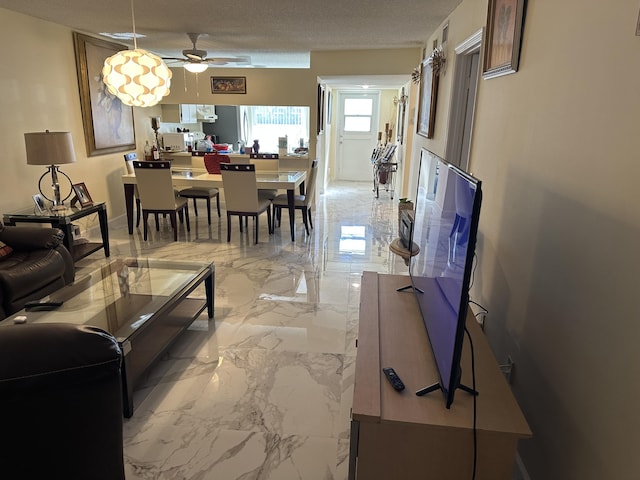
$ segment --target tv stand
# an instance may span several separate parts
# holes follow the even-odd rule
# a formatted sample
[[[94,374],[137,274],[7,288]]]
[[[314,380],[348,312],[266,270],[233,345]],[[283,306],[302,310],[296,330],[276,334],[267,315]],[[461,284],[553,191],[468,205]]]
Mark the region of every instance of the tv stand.
[[[364,272],[362,279],[353,406],[352,413],[349,464],[349,479],[398,478],[424,478],[425,472],[429,472],[429,478],[452,480],[471,478],[473,462],[473,395],[457,395],[451,408],[447,410],[443,396],[435,395],[419,397],[410,391],[426,381],[439,379],[425,329],[415,297],[396,291],[407,283],[408,277]],[[474,343],[477,389],[483,394],[477,396],[477,437],[478,441],[477,480],[510,480],[519,439],[530,437],[531,432],[475,318],[469,313],[467,326]],[[382,367],[393,367],[408,388],[399,394],[384,378]],[[466,341],[462,359],[463,373],[461,381],[470,384],[470,347]]]

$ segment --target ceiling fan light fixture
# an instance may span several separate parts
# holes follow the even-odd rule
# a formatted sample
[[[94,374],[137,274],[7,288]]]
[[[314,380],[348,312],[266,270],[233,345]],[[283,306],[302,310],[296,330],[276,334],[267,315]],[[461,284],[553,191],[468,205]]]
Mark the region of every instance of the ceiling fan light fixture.
[[[162,98],[170,93],[170,82],[172,75],[171,71],[160,57],[137,47],[135,28],[135,20],[133,8],[133,0],[131,0],[134,46],[134,50],[123,50],[106,59],[102,70],[103,80],[109,92],[119,98],[125,105],[143,107],[155,106]]]
[[[186,63],[185,62],[184,67],[187,71],[194,73],[199,73],[203,72],[208,69],[208,64],[204,63]]]

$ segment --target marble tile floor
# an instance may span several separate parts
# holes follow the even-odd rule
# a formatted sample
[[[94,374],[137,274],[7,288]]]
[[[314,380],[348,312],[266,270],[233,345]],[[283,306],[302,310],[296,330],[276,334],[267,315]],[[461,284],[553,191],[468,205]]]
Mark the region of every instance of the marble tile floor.
[[[208,225],[201,206],[200,217],[191,216],[191,233],[181,226],[178,243],[173,241],[169,222],[163,222],[158,233],[151,222],[148,242],[142,241],[142,227],[128,236],[124,217],[110,221],[110,241],[112,256],[154,257],[216,262],[215,317],[211,322],[203,313],[148,373],[143,384],[135,393],[135,413],[124,425],[126,473],[127,480],[148,479],[256,480],[263,479],[346,480],[349,443],[349,414],[352,401],[361,274],[364,270],[407,275],[403,260],[390,253],[388,245],[397,235],[397,203],[386,192],[375,199],[370,183],[341,182],[330,185],[326,192],[318,197],[311,234],[306,236],[299,210],[296,214],[297,233],[295,243],[290,240],[286,211],[281,225],[272,236],[267,233],[266,215],[261,220],[259,245],[253,245],[252,226],[241,235],[234,221],[231,242],[226,242],[226,216]],[[100,251],[78,262],[78,275],[104,262]],[[90,218],[81,228],[98,235]]]

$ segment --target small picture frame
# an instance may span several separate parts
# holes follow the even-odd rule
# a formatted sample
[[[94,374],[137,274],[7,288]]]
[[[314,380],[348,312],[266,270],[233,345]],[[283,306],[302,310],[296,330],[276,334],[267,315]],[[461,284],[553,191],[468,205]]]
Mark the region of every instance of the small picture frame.
[[[36,194],[32,196],[36,209],[38,213],[44,213],[48,210],[44,202],[43,198],[40,194]]]
[[[89,193],[85,184],[84,183],[72,184],[75,195],[74,201],[73,199],[71,204],[75,204],[75,201],[79,202],[81,207],[84,207],[93,205],[93,201]]]
[[[212,93],[231,94],[247,94],[246,85],[246,77],[242,77],[211,77],[211,87]]]

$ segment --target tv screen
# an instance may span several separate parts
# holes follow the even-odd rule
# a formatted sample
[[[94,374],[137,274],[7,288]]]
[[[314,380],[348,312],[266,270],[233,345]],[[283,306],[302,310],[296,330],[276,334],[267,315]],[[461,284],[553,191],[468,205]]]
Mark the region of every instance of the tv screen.
[[[447,409],[452,405],[456,388],[470,389],[460,384],[461,369],[460,364],[469,297],[470,284],[481,203],[481,182],[458,168],[448,163],[429,151],[422,149],[421,153],[412,239],[420,248],[420,253],[411,258],[409,271],[413,288],[426,329],[439,375],[438,382],[416,393],[420,395],[439,389],[443,391]]]

